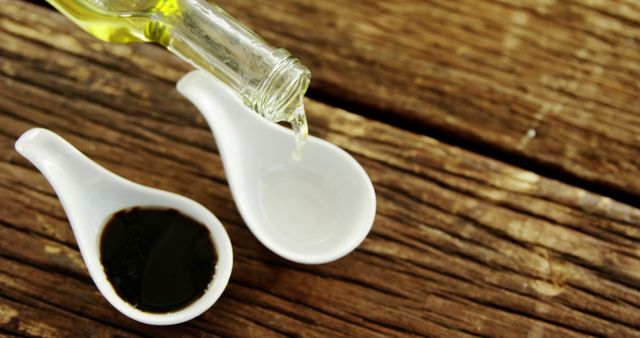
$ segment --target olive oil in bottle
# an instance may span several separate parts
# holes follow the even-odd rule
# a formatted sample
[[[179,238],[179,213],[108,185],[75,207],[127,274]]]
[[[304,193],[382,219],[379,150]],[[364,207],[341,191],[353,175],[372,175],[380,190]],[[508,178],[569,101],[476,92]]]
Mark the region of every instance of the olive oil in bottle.
[[[258,36],[214,4],[201,0],[46,0],[57,9],[89,33],[105,41],[125,43],[132,42],[151,42],[160,44],[196,67],[218,78],[235,91],[247,105],[264,117],[275,122],[285,121],[291,124],[296,134],[299,149],[308,132],[307,122],[303,104],[303,98],[310,81],[310,72],[286,50],[273,48]]]

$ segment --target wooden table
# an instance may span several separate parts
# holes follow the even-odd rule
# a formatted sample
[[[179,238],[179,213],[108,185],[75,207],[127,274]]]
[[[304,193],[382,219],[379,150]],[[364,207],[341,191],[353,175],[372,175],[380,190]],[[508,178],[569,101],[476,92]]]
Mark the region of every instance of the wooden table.
[[[175,81],[190,68],[162,49],[151,45],[119,45],[99,42],[47,7],[14,0],[0,1],[0,335],[51,336],[282,336],[461,336],[548,337],[589,335],[619,337],[640,336],[640,3],[636,0],[599,1],[557,0],[435,0],[423,1],[331,0],[223,0],[217,1],[273,44],[290,50],[312,69],[313,80],[307,101],[311,132],[344,148],[360,161],[374,181],[379,206],[373,231],[358,249],[342,260],[315,267],[285,261],[262,246],[246,228],[232,201],[212,135],[198,112],[174,90]],[[52,189],[35,169],[12,149],[16,137],[34,125],[53,129],[108,169],[137,182],[189,196],[212,210],[224,222],[233,243],[235,264],[230,284],[215,306],[195,320],[171,327],[146,326],[122,316],[101,297],[88,275],[66,217]]]

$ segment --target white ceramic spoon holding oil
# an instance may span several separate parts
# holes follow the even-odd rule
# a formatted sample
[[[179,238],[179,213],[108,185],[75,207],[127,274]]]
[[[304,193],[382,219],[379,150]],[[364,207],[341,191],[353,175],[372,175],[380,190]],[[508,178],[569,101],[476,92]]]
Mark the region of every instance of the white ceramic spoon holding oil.
[[[183,196],[137,184],[114,174],[92,161],[59,136],[48,130],[37,128],[28,131],[21,136],[15,144],[16,150],[34,164],[47,179],[56,192],[68,217],[85,263],[93,280],[104,297],[117,309],[126,316],[144,323],[156,325],[171,325],[189,320],[199,315],[214,304],[228,283],[232,268],[232,247],[228,236],[223,226],[215,216],[203,206]],[[114,213],[137,206],[159,208],[173,208],[203,224],[208,228],[218,256],[218,260],[212,282],[203,295],[182,309],[167,313],[152,313],[140,311],[120,298],[107,279],[100,261],[100,239],[103,227]]]
[[[330,143],[315,137],[309,137],[304,146],[300,160],[291,156],[295,146],[295,138],[292,131],[263,118],[244,105],[237,96],[216,79],[200,71],[194,71],[182,77],[177,87],[182,94],[194,103],[207,120],[213,131],[236,205],[249,228],[264,245],[280,256],[299,263],[316,264],[329,262],[342,257],[356,248],[364,239],[372,227],[376,206],[375,193],[370,179],[358,162],[345,151]]]

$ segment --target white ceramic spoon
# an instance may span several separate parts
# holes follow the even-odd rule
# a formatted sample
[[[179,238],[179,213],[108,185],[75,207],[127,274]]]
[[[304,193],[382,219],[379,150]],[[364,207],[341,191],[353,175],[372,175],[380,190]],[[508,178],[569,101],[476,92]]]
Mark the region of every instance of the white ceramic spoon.
[[[203,206],[182,196],[134,183],[112,173],[92,161],[59,136],[46,129],[35,128],[24,133],[17,141],[15,145],[16,150],[34,164],[48,180],[56,192],[69,219],[84,261],[93,280],[104,297],[117,309],[125,315],[140,322],[156,325],[169,325],[186,321],[197,316],[212,306],[222,293],[228,282],[232,268],[232,248],[228,235],[219,220]],[[136,206],[149,207],[174,208],[207,226],[210,231],[218,256],[218,261],[213,281],[203,296],[184,308],[174,312],[163,314],[142,312],[124,301],[118,296],[107,279],[99,258],[100,253],[99,242],[103,226],[115,212]]]
[[[303,148],[302,159],[294,160],[291,155],[295,145],[295,139],[292,131],[262,118],[242,103],[239,98],[216,79],[199,71],[194,71],[182,77],[177,86],[180,93],[192,101],[205,117],[213,131],[235,202],[245,222],[256,237],[267,247],[280,256],[299,263],[316,264],[333,261],[351,252],[362,242],[372,227],[375,214],[376,202],[373,186],[365,171],[353,157],[339,147],[315,137],[309,137]]]

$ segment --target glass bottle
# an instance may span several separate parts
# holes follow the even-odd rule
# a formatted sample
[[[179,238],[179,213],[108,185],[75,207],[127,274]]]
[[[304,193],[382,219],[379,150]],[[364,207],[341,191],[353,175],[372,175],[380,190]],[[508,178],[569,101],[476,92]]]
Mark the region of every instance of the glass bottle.
[[[46,0],[53,6],[89,33],[105,41],[128,43],[137,41],[159,43],[194,66],[217,77],[238,93],[245,103],[259,114],[272,121],[286,121],[291,123],[299,138],[304,139],[308,133],[302,100],[310,81],[310,72],[286,50],[273,48],[258,36],[214,4],[201,0]]]

